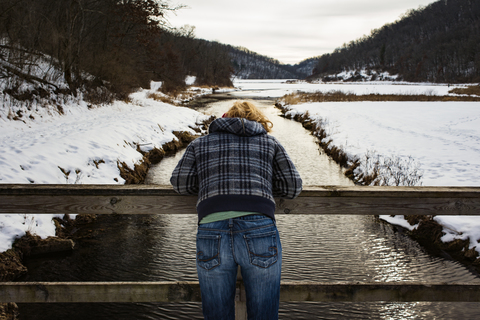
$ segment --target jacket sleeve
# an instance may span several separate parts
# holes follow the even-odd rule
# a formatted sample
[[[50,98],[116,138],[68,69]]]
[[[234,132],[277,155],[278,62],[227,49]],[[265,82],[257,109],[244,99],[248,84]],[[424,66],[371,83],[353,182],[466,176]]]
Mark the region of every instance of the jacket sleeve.
[[[298,196],[302,189],[302,180],[299,174],[294,165],[283,146],[279,143],[277,143],[276,153],[274,158],[273,167],[273,177],[272,181],[273,187],[273,196],[285,198],[292,199]]]
[[[197,194],[199,189],[197,168],[196,167],[196,163],[193,144],[191,143],[186,149],[184,154],[179,162],[173,171],[171,176],[170,181],[175,191],[181,194],[186,195],[193,194]]]

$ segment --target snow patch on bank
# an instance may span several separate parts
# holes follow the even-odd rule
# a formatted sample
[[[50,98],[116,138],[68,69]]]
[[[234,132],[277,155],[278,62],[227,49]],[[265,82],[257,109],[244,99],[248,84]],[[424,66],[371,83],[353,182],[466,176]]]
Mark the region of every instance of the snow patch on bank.
[[[418,226],[418,224],[417,224],[413,226],[408,223],[405,219],[405,216],[403,215],[390,216],[386,215],[383,215],[382,214],[381,219],[391,224],[400,226],[411,231],[417,228]]]

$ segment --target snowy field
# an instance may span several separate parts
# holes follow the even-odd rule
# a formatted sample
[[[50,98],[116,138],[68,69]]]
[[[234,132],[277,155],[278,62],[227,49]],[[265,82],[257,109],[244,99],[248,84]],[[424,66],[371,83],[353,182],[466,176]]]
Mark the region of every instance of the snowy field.
[[[292,110],[286,113],[294,115],[308,112],[313,119],[325,119],[326,127],[334,145],[342,147],[351,157],[357,156],[362,158],[368,150],[386,156],[394,155],[403,158],[412,157],[420,165],[423,172],[423,177],[422,181],[424,186],[480,186],[480,102],[326,102],[324,103],[310,103],[292,106]]]
[[[339,83],[325,83],[319,84],[300,81],[270,80],[239,80],[234,81],[234,85],[244,91],[250,91],[247,93],[242,93],[242,96],[249,96],[256,97],[260,96],[268,98],[279,98],[287,94],[299,91],[308,92],[320,91],[325,92],[340,90],[346,93],[353,93],[358,95],[375,94],[395,94],[408,95],[412,94],[439,95],[448,95],[448,91],[454,87],[444,84],[436,84],[424,83],[426,84],[385,81],[377,82]]]
[[[123,184],[117,168],[117,161],[125,162],[131,167],[142,158],[136,150],[138,144],[147,149],[160,146],[174,138],[172,131],[191,131],[189,127],[202,120],[204,116],[193,110],[170,105],[147,98],[148,90],[143,90],[132,95],[132,103],[117,102],[110,106],[88,109],[86,105],[63,105],[65,115],[44,115],[31,121],[6,121],[5,117],[0,117],[0,183],[52,183]],[[386,156],[412,156],[421,166],[423,173],[422,186],[480,186],[480,103],[462,102],[354,102],[348,103],[312,103],[293,106],[291,112],[302,113],[307,111],[314,117],[320,117],[327,121],[331,137],[336,145],[343,146],[347,153],[361,157],[371,150]],[[277,98],[297,90],[306,92],[339,90],[347,93],[414,94],[446,95],[454,86],[427,84],[415,84],[392,82],[310,84],[303,82],[288,83],[283,80],[235,80],[235,85],[243,96]],[[27,230],[44,237],[55,234],[50,215],[0,215],[0,252],[10,248],[15,237],[22,236]],[[480,219],[468,217],[436,217],[438,221],[447,227],[445,241],[455,238],[470,239],[472,246],[477,246],[480,235]],[[398,218],[393,223],[406,223]],[[71,172],[67,177],[63,172]]]

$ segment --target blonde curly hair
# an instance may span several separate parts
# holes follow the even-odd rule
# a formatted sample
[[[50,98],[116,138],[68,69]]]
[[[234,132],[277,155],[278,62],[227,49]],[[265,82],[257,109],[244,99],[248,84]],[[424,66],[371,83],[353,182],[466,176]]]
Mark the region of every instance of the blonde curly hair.
[[[241,102],[236,100],[233,105],[227,112],[224,116],[232,118],[244,118],[248,120],[259,122],[263,126],[267,132],[271,132],[272,126],[273,128],[273,123],[252,103],[247,101]]]

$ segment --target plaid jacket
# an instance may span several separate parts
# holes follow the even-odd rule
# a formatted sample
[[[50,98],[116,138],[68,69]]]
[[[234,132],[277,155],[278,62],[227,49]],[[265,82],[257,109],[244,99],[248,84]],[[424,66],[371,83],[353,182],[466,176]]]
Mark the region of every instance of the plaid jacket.
[[[274,197],[295,198],[302,191],[302,180],[294,165],[283,147],[275,137],[268,135],[260,123],[240,118],[219,118],[212,122],[209,128],[209,134],[193,141],[188,147],[173,172],[170,181],[176,191],[181,194],[198,194],[197,210],[199,217],[199,221],[205,216],[213,212],[232,211],[258,212],[274,218],[275,205]]]

